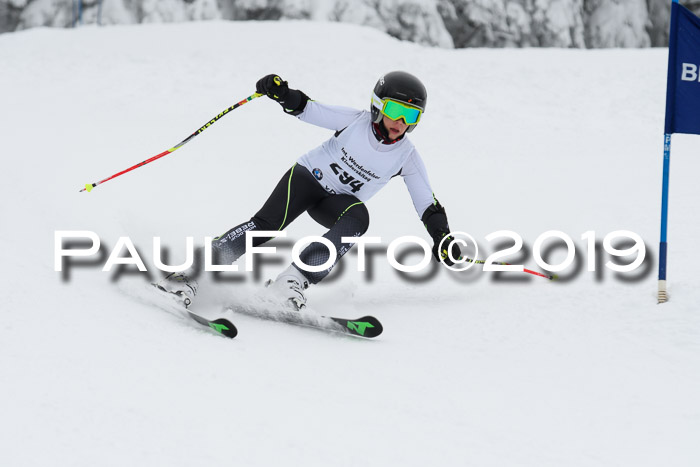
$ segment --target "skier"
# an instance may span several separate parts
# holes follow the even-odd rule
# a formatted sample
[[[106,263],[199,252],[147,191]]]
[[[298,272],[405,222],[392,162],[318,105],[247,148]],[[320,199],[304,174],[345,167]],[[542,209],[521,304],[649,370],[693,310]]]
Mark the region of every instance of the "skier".
[[[369,112],[350,108],[323,104],[312,100],[302,91],[290,88],[278,75],[270,74],[260,79],[256,85],[257,92],[266,95],[280,104],[285,112],[305,122],[336,131],[330,139],[303,155],[282,177],[261,209],[249,220],[232,228],[211,243],[220,264],[231,264],[245,253],[245,233],[254,230],[275,231],[282,230],[304,212],[328,230],[323,236],[333,244],[337,253],[336,262],[352,247],[353,243],[342,243],[341,237],[359,237],[368,230],[369,216],[365,203],[395,176],[403,177],[417,212],[434,242],[433,255],[449,265],[453,263],[450,258],[460,258],[460,249],[450,236],[444,241],[442,251],[438,251],[440,243],[450,231],[445,210],[433,194],[422,159],[405,134],[414,131],[426,108],[427,92],[420,80],[407,72],[393,71],[380,77],[374,88]],[[305,290],[328,275],[333,266],[320,272],[307,272],[293,263],[268,284],[290,309],[301,310],[306,304]],[[157,284],[160,289],[183,296],[186,305],[190,304],[197,291],[197,284],[190,273],[172,273]],[[316,242],[308,245],[299,257],[308,266],[323,265],[330,257],[326,245]],[[253,239],[253,245],[257,246],[271,239],[258,237]]]

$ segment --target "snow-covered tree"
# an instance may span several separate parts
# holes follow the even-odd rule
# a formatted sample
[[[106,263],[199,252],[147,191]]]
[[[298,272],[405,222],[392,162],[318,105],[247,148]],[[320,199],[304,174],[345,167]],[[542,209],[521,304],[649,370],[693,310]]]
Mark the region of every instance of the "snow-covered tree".
[[[585,5],[587,19],[586,24],[586,45],[591,48],[608,47],[648,47],[652,44],[648,32],[651,26],[646,0],[586,0]]]
[[[346,22],[373,27],[399,39],[445,48],[480,47],[634,47],[665,46],[668,41],[670,0],[82,0],[82,19],[84,24],[95,24],[99,17],[102,24],[122,24],[220,19],[233,20],[268,20],[303,19]],[[0,33],[39,26],[70,27],[76,22],[79,0],[0,0]],[[700,0],[689,0],[682,3],[696,13],[700,13]]]
[[[422,0],[336,0],[334,7],[328,16],[329,20],[366,25],[379,29],[394,37],[423,44],[450,48],[454,46],[452,38],[446,29],[434,1]]]

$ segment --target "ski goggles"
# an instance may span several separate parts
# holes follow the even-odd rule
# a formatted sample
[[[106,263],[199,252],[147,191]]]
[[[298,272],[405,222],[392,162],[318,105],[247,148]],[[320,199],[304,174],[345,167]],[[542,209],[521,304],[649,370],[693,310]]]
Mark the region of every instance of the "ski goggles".
[[[416,125],[420,120],[421,115],[423,111],[419,108],[406,103],[390,99],[380,99],[376,98],[381,104],[381,113],[390,119],[396,121],[403,118],[407,125]]]

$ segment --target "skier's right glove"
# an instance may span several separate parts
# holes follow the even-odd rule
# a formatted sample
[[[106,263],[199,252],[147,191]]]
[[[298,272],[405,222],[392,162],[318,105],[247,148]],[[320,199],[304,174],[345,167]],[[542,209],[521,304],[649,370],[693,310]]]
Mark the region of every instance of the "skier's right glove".
[[[287,81],[283,81],[280,76],[273,74],[269,74],[259,80],[256,84],[256,90],[258,93],[266,95],[270,98],[278,102],[283,101],[289,92],[288,84]]]
[[[292,115],[299,115],[304,109],[309,98],[301,91],[289,88],[287,81],[282,80],[281,76],[274,74],[269,74],[260,79],[256,84],[256,92],[263,94],[276,101],[282,106],[284,111]]]

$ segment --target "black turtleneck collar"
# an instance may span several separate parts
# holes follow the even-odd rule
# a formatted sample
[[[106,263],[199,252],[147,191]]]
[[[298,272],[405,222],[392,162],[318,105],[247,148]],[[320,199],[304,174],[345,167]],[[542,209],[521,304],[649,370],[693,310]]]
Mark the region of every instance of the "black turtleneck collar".
[[[394,144],[398,142],[405,136],[405,132],[398,138],[394,140],[391,140],[388,135],[388,131],[382,121],[378,123],[372,123],[372,127],[375,138],[383,144]]]

